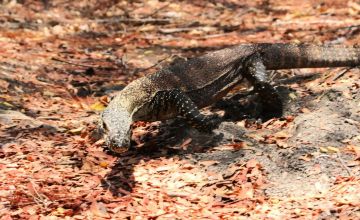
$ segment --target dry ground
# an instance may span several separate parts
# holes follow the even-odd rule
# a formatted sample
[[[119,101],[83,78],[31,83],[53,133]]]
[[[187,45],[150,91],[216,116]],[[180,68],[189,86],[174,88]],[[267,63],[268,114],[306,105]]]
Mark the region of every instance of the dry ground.
[[[100,112],[112,96],[132,80],[159,69],[178,57],[192,57],[215,49],[246,42],[303,42],[352,45],[360,41],[360,4],[355,1],[332,0],[321,3],[317,1],[233,1],[229,0],[213,1],[63,1],[5,1],[0,4],[0,219],[246,219],[336,219],[360,219],[360,72],[358,68],[340,68],[279,71],[272,73],[284,100],[286,110],[284,117],[261,122],[256,120],[257,116],[245,117],[241,111],[251,96],[231,97],[205,110],[225,115],[220,127],[211,135],[202,134],[188,127],[180,120],[163,123],[137,123],[134,137],[140,145],[156,138],[162,141],[162,146],[140,147],[138,151],[115,156],[107,153],[103,140],[95,140],[93,132]],[[240,88],[231,94],[245,91]]]

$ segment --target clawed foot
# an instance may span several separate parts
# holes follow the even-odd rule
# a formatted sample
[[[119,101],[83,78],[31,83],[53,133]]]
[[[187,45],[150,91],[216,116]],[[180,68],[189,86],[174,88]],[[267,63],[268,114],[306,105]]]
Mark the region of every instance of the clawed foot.
[[[268,84],[262,85],[261,89],[258,93],[261,100],[262,108],[262,114],[265,120],[273,117],[281,117],[283,113],[283,104],[281,99],[278,93],[275,88]]]
[[[205,123],[202,123],[202,124],[195,127],[197,129],[202,132],[209,133],[210,133],[219,126],[219,125],[222,121],[222,119],[219,115],[215,114],[211,114],[213,115],[206,116]]]

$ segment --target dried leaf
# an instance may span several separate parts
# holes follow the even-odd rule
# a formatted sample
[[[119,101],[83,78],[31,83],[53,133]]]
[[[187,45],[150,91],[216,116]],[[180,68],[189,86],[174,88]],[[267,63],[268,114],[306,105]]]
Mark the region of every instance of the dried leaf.
[[[219,161],[211,160],[208,160],[204,161],[200,161],[198,164],[205,167],[208,167],[219,163]]]
[[[308,162],[312,160],[311,159],[314,157],[310,154],[305,154],[307,155],[303,155],[298,158],[302,160],[303,160]]]
[[[103,103],[98,101],[98,102],[95,103],[90,106],[90,109],[96,111],[102,111],[106,108]]]
[[[187,148],[192,141],[192,140],[193,139],[189,138],[187,139],[181,144],[180,148],[184,150],[187,150]]]
[[[360,147],[353,145],[348,145],[346,148],[352,152],[355,153],[355,160],[360,160]]]
[[[320,152],[324,153],[328,153],[329,152],[327,148],[325,147],[320,147]]]
[[[339,149],[331,146],[328,146],[327,148],[330,154],[331,153],[338,153],[339,151]]]
[[[110,216],[105,206],[102,202],[98,202],[94,201],[94,203],[93,201],[90,207],[90,210],[94,216],[105,218],[109,218]]]
[[[250,160],[246,163],[246,167],[251,168],[257,167],[261,167],[261,166],[258,161],[254,160],[256,159],[252,159]]]
[[[275,132],[274,136],[279,139],[287,139],[291,136],[285,131],[280,131],[276,133]]]
[[[310,113],[311,111],[307,108],[303,107],[305,108],[301,108],[301,112],[304,113]]]
[[[247,147],[247,143],[243,141],[238,141],[240,142],[234,142],[226,145],[231,147],[235,150],[239,150]]]
[[[0,106],[3,106],[11,108],[14,107],[13,105],[5,101],[1,102],[0,101]]]
[[[108,167],[109,163],[106,161],[101,161],[99,164],[101,167],[106,168]]]
[[[80,134],[81,132],[84,128],[85,127],[77,127],[79,128],[72,129],[68,131],[70,133],[76,135]]]

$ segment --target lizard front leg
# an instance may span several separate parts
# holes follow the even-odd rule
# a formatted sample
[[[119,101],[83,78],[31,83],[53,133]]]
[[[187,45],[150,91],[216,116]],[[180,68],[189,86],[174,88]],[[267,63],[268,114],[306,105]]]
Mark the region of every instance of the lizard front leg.
[[[158,109],[157,114],[161,114],[160,107],[164,111],[169,108],[173,108],[177,114],[185,118],[186,122],[197,129],[201,131],[207,132],[211,132],[216,126],[216,122],[214,122],[214,116],[207,116],[201,113],[195,103],[183,92],[179,89],[174,89],[174,90],[158,92],[153,101],[153,109]]]
[[[245,77],[252,83],[254,87],[254,91],[258,93],[260,97],[263,107],[263,113],[267,119],[269,117],[281,117],[283,111],[283,107],[282,102],[277,92],[274,87],[270,84],[270,80],[266,72],[265,66],[259,54],[254,54],[247,60],[246,65],[246,72]]]

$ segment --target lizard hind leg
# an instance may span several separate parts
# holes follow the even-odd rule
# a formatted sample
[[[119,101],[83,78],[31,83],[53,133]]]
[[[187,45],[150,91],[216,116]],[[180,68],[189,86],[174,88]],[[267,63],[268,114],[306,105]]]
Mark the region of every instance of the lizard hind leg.
[[[272,117],[281,117],[283,112],[283,104],[281,99],[278,93],[274,87],[270,84],[270,80],[268,75],[267,75],[265,66],[259,54],[255,54],[249,58],[246,63],[246,67],[247,69],[245,77],[252,83],[254,87],[254,91],[258,94],[261,100],[262,108],[262,114],[264,119],[268,119]]]
[[[168,100],[162,105],[166,106],[168,103],[174,106],[177,112],[177,114],[185,118],[186,122],[195,128],[201,131],[206,132],[211,132],[216,126],[217,122],[214,121],[215,116],[207,116],[201,113],[196,105],[185,93],[178,89],[173,89],[175,90],[168,91],[164,94],[166,98],[162,100]]]

